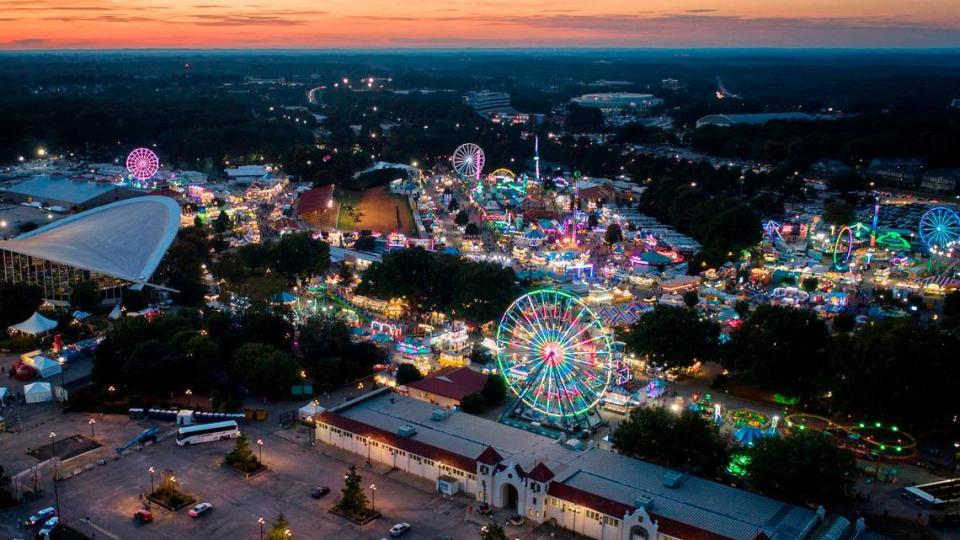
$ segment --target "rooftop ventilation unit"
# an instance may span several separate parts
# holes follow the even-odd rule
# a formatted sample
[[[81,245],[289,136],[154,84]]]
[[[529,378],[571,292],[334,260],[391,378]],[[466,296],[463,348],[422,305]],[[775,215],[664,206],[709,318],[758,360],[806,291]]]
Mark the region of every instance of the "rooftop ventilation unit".
[[[417,432],[416,427],[407,424],[400,426],[397,430],[397,434],[404,437],[413,437]]]
[[[687,480],[687,475],[679,472],[673,471],[669,471],[664,474],[663,481],[663,485],[669,488],[676,488],[683,484]]]
[[[639,495],[635,500],[635,507],[639,509],[640,508],[650,510],[653,505],[653,498],[649,496],[645,495]]]

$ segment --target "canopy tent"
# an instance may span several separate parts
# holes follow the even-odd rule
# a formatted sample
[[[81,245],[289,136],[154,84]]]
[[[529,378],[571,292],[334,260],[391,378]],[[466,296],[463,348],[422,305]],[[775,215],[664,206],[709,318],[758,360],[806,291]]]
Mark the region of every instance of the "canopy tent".
[[[24,395],[26,403],[37,403],[52,401],[52,388],[50,383],[42,382],[36,382],[24,386]]]
[[[274,294],[272,299],[276,303],[289,304],[296,303],[297,297],[291,293],[287,292],[281,292],[283,293]]]
[[[655,266],[663,266],[672,263],[672,261],[669,257],[653,251],[648,251],[641,254],[640,259],[643,263]]]
[[[734,437],[740,445],[751,447],[755,445],[760,439],[764,437],[764,433],[759,428],[750,426],[745,426],[740,428],[734,433]]]
[[[38,355],[36,356],[21,358],[25,363],[36,369],[39,374],[40,378],[46,378],[61,373],[62,369],[60,363],[45,356]]]
[[[0,387],[0,405],[5,405],[9,396],[10,395],[9,390],[7,387]]]
[[[318,405],[315,401],[311,401],[299,409],[298,416],[301,421],[312,422],[322,413],[326,410],[324,407]]]
[[[39,314],[39,312],[35,312],[30,318],[18,324],[8,327],[9,330],[21,333],[33,335],[43,334],[52,330],[57,327],[58,323]]]
[[[108,316],[109,319],[113,320],[117,320],[121,317],[122,313],[122,306],[118,303],[113,308]]]

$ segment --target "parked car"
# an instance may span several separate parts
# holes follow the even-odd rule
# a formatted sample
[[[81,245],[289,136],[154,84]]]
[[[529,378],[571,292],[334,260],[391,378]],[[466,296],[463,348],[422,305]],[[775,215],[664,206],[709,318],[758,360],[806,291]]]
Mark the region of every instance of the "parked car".
[[[411,525],[405,522],[401,522],[396,524],[390,528],[389,532],[391,537],[398,537],[403,535],[410,531]]]
[[[314,487],[311,491],[311,496],[316,499],[318,499],[330,493],[330,488],[325,486]]]
[[[196,518],[209,511],[213,508],[212,504],[208,502],[201,502],[193,507],[188,513],[190,517]]]
[[[26,519],[24,523],[28,528],[45,522],[56,515],[56,510],[52,507],[48,507],[40,510]]]
[[[514,515],[508,519],[506,523],[513,526],[522,526],[524,523],[524,518],[519,515]]]
[[[153,515],[151,511],[144,509],[139,509],[134,513],[133,517],[136,521],[144,523],[149,523],[153,521]]]
[[[59,527],[59,518],[55,516],[47,520],[42,527],[37,533],[40,538],[49,538],[52,533]]]

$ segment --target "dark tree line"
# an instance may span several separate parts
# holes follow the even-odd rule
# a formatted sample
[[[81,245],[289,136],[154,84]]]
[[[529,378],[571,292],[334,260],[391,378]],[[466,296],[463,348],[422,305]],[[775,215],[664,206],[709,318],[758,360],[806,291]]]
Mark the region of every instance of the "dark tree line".
[[[205,318],[177,315],[164,315],[151,320],[139,316],[119,319],[96,350],[92,374],[93,381],[102,388],[113,386],[125,394],[165,399],[171,395],[178,396],[188,389],[197,392],[213,392],[223,402],[232,401],[240,388],[246,388],[258,395],[283,397],[289,394],[291,384],[299,380],[299,367],[290,354],[293,332],[292,326],[281,317],[270,313],[251,313],[237,321],[221,312],[210,312]]]
[[[960,410],[953,396],[954,390],[960,382],[960,368],[953,359],[960,343],[956,335],[941,328],[910,319],[889,320],[870,323],[850,333],[839,331],[832,335],[824,322],[808,311],[772,306],[759,306],[732,335],[730,342],[722,348],[722,363],[736,378],[769,390],[799,398],[828,412],[862,415],[886,422],[892,421],[916,428],[949,425]]]
[[[753,448],[738,449],[720,434],[718,427],[699,413],[689,410],[675,413],[661,407],[634,409],[612,434],[611,440],[617,452],[684,472],[712,479],[723,475],[732,453],[742,453],[748,456],[746,485],[765,495],[804,505],[823,505],[832,511],[845,510],[854,498],[854,486],[859,474],[855,458],[847,451],[836,446],[829,436],[811,431],[762,438]]]
[[[869,114],[837,120],[812,122],[790,122],[778,121],[757,125],[736,125],[722,128],[706,127],[695,130],[691,136],[691,143],[695,149],[714,155],[749,159],[767,163],[789,162],[795,168],[804,169],[819,158],[836,158],[852,164],[878,157],[917,157],[926,159],[931,168],[960,166],[960,114],[948,110],[937,114],[900,113],[886,114]]]
[[[508,268],[492,263],[470,261],[454,255],[426,251],[421,248],[396,250],[385,255],[382,261],[372,264],[362,275],[362,281],[357,289],[358,293],[385,299],[401,297],[406,300],[416,315],[432,311],[444,312],[475,323],[482,323],[499,318],[505,309],[520,293],[514,272]]]

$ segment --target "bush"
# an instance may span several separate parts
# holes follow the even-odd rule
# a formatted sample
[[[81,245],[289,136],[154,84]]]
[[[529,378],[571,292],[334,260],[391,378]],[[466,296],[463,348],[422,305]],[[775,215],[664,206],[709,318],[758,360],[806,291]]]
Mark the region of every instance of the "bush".
[[[246,473],[251,473],[261,468],[261,464],[259,460],[252,450],[246,435],[241,433],[235,440],[234,448],[224,456],[224,464]]]
[[[398,385],[405,385],[422,379],[423,377],[422,373],[412,364],[400,364],[397,369],[396,376],[396,381]]]
[[[470,414],[478,414],[483,412],[486,408],[487,403],[482,394],[478,393],[473,393],[463,397],[460,403],[460,406],[463,411]]]

